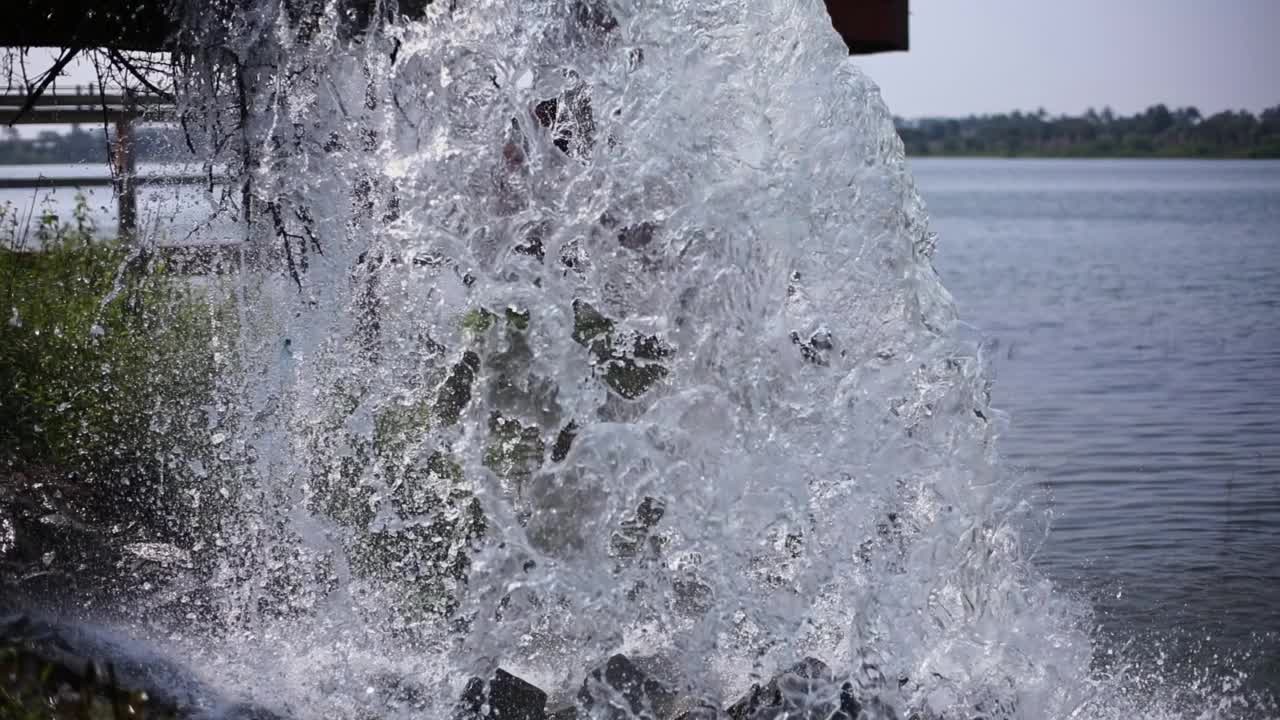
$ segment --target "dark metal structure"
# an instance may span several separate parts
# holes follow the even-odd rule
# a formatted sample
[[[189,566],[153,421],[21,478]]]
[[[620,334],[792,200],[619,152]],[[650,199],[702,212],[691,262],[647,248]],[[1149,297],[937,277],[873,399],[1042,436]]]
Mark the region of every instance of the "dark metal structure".
[[[170,0],[4,0],[0,20],[0,47],[112,48],[116,50],[171,51],[176,34],[168,10]],[[825,0],[833,25],[843,38],[852,55],[908,50],[908,0]],[[355,25],[367,25],[375,4],[375,0],[343,0],[344,15]],[[421,13],[427,2],[420,0],[400,0],[397,13],[411,16]],[[232,5],[235,0],[210,0],[207,11],[212,13]],[[304,0],[286,1],[290,8],[309,4]]]
[[[859,55],[895,51],[905,51],[909,49],[909,0],[824,0],[834,26],[844,40],[851,54]]]

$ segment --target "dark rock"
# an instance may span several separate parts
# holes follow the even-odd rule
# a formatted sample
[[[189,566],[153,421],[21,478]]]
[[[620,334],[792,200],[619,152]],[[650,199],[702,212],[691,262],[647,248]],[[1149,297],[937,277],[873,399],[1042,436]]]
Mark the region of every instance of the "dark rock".
[[[623,520],[619,530],[614,532],[611,537],[611,554],[620,558],[631,558],[641,555],[647,544],[651,555],[655,557],[661,552],[662,539],[649,533],[662,518],[665,512],[665,501],[646,496],[642,501],[634,516]]]
[[[572,306],[574,313],[574,327],[572,337],[578,343],[589,348],[596,356],[607,356],[609,349],[607,335],[612,331],[614,323],[600,312],[590,303],[580,299],[574,301]]]
[[[577,433],[578,427],[576,421],[571,420],[568,424],[563,427],[559,432],[552,448],[551,457],[552,462],[561,462],[567,457]]]
[[[489,684],[489,695],[490,717],[499,720],[541,720],[545,715],[546,693],[535,686],[499,668]]]
[[[880,720],[893,720],[895,716],[891,708],[876,700],[864,703],[857,697],[852,684],[847,682],[837,686],[835,676],[825,664],[815,658],[806,658],[789,669],[775,676],[765,686],[755,685],[747,695],[728,708],[727,713],[732,720],[858,720],[865,718]]]
[[[465,351],[460,362],[455,364],[439,392],[436,405],[441,423],[446,426],[457,422],[465,406],[470,402],[472,385],[480,368],[480,358],[475,352]]]
[[[802,359],[806,362],[820,366],[825,366],[829,363],[824,353],[834,347],[830,333],[824,332],[815,333],[808,341],[802,341],[799,334],[793,331],[790,336],[793,343],[799,347]]]
[[[539,688],[499,668],[487,684],[479,678],[471,678],[465,688],[454,715],[455,720],[544,720],[547,695]]]
[[[453,720],[468,720],[481,717],[482,712],[485,701],[486,690],[484,681],[478,677],[472,677],[468,681],[456,706]]]
[[[621,246],[631,250],[640,250],[651,243],[657,231],[657,226],[653,223],[646,220],[636,225],[623,227],[618,233],[618,239]]]
[[[531,236],[515,246],[513,251],[519,254],[534,257],[540,262],[544,261],[545,257],[545,248],[544,243],[541,237]]]
[[[571,157],[581,160],[589,156],[593,144],[596,127],[590,100],[585,87],[580,85],[567,90],[558,97],[541,101],[534,107],[534,117],[541,125],[549,130],[554,145],[562,152]]]
[[[616,393],[627,400],[633,400],[641,396],[656,383],[666,377],[668,371],[664,366],[653,364],[639,364],[630,358],[622,357],[608,362],[604,376],[605,383]]]
[[[668,374],[667,368],[656,361],[669,357],[675,352],[656,336],[616,335],[614,329],[615,323],[582,299],[573,302],[574,318],[573,340],[588,348],[604,370],[602,380],[618,395],[627,400],[635,400]]]
[[[675,693],[649,675],[628,658],[620,654],[613,656],[601,667],[589,674],[578,694],[579,704],[594,718],[604,718],[610,720],[628,720],[632,718],[662,718],[667,717],[676,699]]]
[[[538,428],[534,426],[526,426],[517,420],[505,417],[498,411],[490,415],[489,426],[490,433],[483,457],[484,465],[495,472],[498,476],[523,482],[541,467],[545,450],[545,446]]]
[[[675,578],[672,583],[674,598],[674,607],[676,611],[685,615],[695,615],[703,613],[711,608],[714,598],[714,592],[711,587],[690,573],[682,577]]]
[[[578,24],[601,33],[609,33],[616,29],[618,25],[617,20],[609,10],[607,3],[588,0],[578,0],[572,4],[573,17]]]

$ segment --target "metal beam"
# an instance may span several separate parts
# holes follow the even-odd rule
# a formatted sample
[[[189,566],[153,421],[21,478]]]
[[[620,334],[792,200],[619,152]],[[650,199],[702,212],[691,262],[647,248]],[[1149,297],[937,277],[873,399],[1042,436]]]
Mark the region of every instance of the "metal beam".
[[[851,54],[857,55],[896,51],[905,51],[909,49],[909,0],[824,0],[834,27],[842,37]]]
[[[110,177],[83,177],[79,178],[59,177],[28,177],[24,178],[0,177],[0,190],[96,187],[112,186],[115,181]],[[135,185],[198,185],[207,184],[209,180],[208,176],[192,175],[180,176],[138,176],[134,178]],[[221,184],[216,178],[214,184]]]
[[[89,107],[124,107],[129,105],[140,106],[166,105],[173,101],[154,95],[141,94],[124,96],[118,93],[106,93],[100,94],[77,92],[68,94],[48,92],[42,95],[39,102],[43,105],[66,107],[84,106]],[[0,106],[22,107],[30,96],[24,94],[5,93],[0,95]]]
[[[87,124],[107,122],[114,123],[124,120],[143,119],[145,114],[135,111],[127,111],[109,108],[48,108],[37,106],[22,114],[16,109],[0,109],[0,125],[27,124]]]

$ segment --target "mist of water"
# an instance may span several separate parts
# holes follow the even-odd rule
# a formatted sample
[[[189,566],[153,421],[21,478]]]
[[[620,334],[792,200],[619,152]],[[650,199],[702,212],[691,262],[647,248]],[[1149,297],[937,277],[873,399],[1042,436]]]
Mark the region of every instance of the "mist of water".
[[[303,714],[391,713],[375,679],[396,676],[430,688],[426,717],[447,717],[466,677],[501,665],[555,692],[572,692],[587,668],[615,651],[664,658],[685,692],[728,702],[750,682],[807,655],[818,656],[899,711],[1032,718],[1174,715],[1124,669],[1095,674],[1087,608],[1052,588],[1030,564],[1045,521],[1034,499],[998,465],[999,413],[988,407],[988,375],[981,345],[964,331],[929,262],[934,240],[880,93],[851,61],[818,0],[431,3],[419,21],[362,19],[375,29],[359,33],[330,5],[256,0],[215,25],[193,12],[186,30],[205,44],[183,82],[185,115],[236,172],[235,206],[246,232],[239,335],[226,361],[240,370],[209,419],[224,462],[213,475],[235,508],[223,520],[213,581],[219,639],[187,638],[211,676]]]

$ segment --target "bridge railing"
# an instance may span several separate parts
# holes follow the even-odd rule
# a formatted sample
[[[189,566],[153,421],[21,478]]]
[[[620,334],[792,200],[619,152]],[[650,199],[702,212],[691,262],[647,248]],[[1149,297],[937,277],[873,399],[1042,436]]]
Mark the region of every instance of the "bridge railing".
[[[7,126],[19,124],[75,124],[98,123],[114,126],[115,132],[109,152],[111,171],[110,177],[44,176],[33,178],[0,177],[0,189],[57,188],[111,186],[116,197],[118,226],[121,236],[131,236],[137,230],[137,196],[139,187],[146,184],[198,184],[208,182],[208,178],[200,175],[139,175],[136,167],[134,127],[136,123],[173,121],[176,111],[172,104],[160,96],[125,93],[87,92],[78,87],[74,92],[65,94],[45,93],[28,106],[29,96],[21,94],[0,94],[0,124]]]

